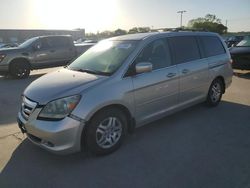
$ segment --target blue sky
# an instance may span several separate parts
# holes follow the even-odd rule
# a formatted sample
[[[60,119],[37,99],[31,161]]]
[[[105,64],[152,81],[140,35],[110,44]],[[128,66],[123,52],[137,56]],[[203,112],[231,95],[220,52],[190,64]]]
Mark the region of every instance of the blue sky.
[[[250,31],[250,0],[175,0],[90,0],[7,0],[0,0],[0,29],[64,29],[85,28],[87,32],[94,32],[106,30],[113,30],[118,28],[127,29],[137,26],[146,26],[155,28],[168,27],[178,27],[180,24],[180,15],[176,13],[179,10],[184,10],[188,11],[183,15],[183,25],[186,25],[189,20],[195,18],[205,16],[207,13],[214,14],[221,19],[224,25],[227,19],[229,31]]]

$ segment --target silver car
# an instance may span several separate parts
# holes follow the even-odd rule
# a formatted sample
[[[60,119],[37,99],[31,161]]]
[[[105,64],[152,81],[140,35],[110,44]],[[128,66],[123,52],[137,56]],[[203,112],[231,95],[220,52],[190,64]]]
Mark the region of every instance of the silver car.
[[[161,33],[152,33],[135,34],[116,37],[102,41],[82,55],[67,67],[45,75],[31,83],[24,91],[21,109],[18,115],[18,122],[19,126],[32,142],[46,149],[55,153],[65,154],[80,151],[83,146],[95,154],[105,154],[115,151],[121,144],[126,134],[133,131],[135,127],[141,126],[177,111],[205,101],[210,106],[217,106],[225,90],[232,82],[232,72],[230,55],[225,44],[217,34],[208,32],[171,32]]]

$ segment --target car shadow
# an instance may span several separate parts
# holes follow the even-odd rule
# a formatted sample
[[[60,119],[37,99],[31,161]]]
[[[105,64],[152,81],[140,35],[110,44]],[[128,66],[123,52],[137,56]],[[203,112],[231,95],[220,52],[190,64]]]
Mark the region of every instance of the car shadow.
[[[223,101],[217,108],[208,108],[201,104],[182,111],[137,129],[134,133],[128,136],[123,145],[119,150],[109,155],[97,157],[91,155],[85,152],[64,156],[54,155],[32,144],[26,139],[16,148],[7,164],[1,173],[0,178],[0,187],[71,187],[89,187],[93,188],[98,187],[209,187],[237,187],[246,188],[250,186],[250,165],[249,161],[250,155],[250,115],[250,106]]]
[[[246,79],[250,79],[250,72],[243,72],[245,73],[238,72],[234,72],[234,76],[238,76],[237,77]]]

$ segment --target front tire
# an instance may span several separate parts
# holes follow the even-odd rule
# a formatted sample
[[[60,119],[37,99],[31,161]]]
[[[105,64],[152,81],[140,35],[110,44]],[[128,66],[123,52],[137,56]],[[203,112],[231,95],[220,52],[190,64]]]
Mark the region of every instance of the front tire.
[[[106,109],[101,111],[95,115],[94,116],[91,120],[87,128],[86,137],[87,148],[93,153],[97,155],[102,155],[111,153],[118,149],[121,145],[124,138],[127,132],[127,121],[126,117],[122,111],[121,110],[112,108],[113,109]]]
[[[223,83],[221,79],[215,79],[212,83],[209,89],[209,91],[207,97],[207,102],[208,106],[213,107],[218,105],[221,100],[221,98],[223,93],[224,87]]]
[[[10,75],[15,78],[20,79],[27,78],[29,76],[30,72],[30,67],[28,63],[19,62],[15,62],[11,64],[10,67]]]

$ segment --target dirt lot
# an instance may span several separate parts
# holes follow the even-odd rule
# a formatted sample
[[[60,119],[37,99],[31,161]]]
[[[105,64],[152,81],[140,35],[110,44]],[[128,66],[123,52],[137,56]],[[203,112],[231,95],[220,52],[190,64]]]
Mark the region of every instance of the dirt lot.
[[[13,80],[0,77],[0,175],[0,187],[16,187],[21,188],[38,187],[72,187],[82,187],[86,188],[103,187],[182,187],[233,188],[250,188],[250,88],[250,72],[240,71],[234,76],[232,85],[226,92],[220,105],[215,108],[208,108],[202,104],[190,108],[145,126],[136,130],[134,134],[129,135],[121,149],[111,155],[96,157],[83,153],[79,153],[66,156],[60,156],[54,155],[31,144],[19,131],[16,124],[16,116],[20,103],[20,96],[25,87],[36,78],[55,69],[48,69],[39,71],[34,71],[29,79],[19,80]]]

